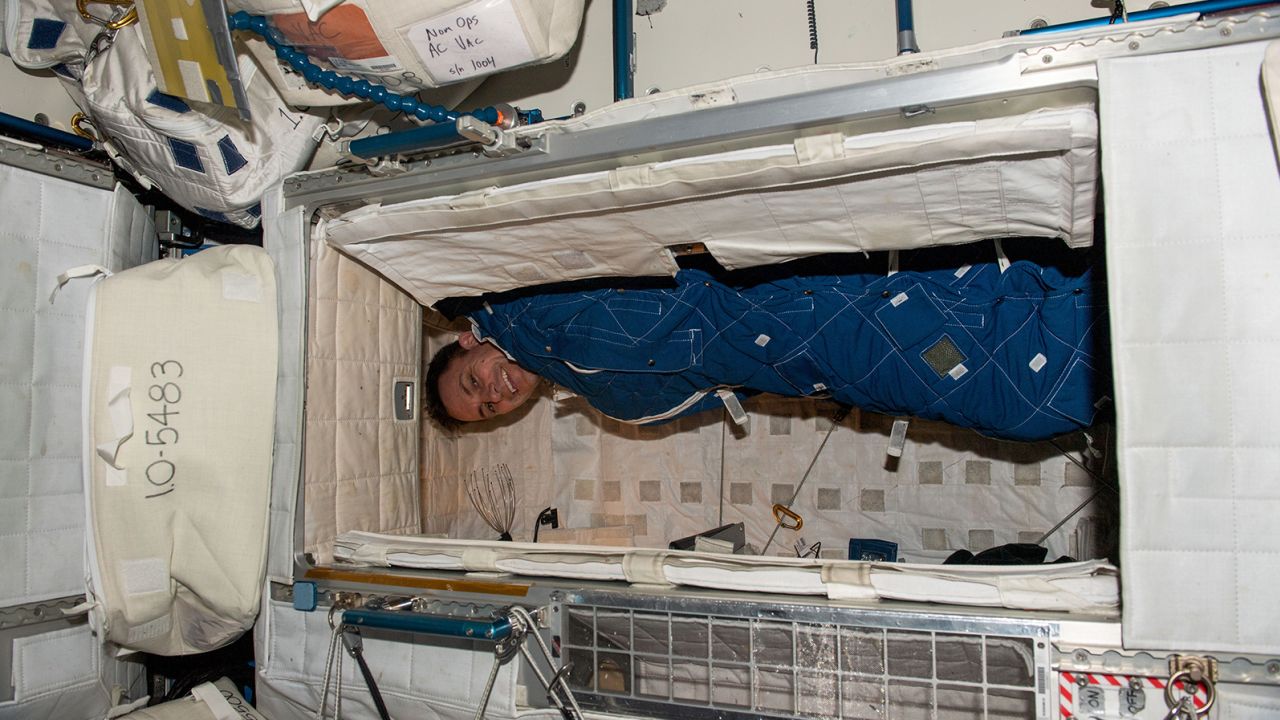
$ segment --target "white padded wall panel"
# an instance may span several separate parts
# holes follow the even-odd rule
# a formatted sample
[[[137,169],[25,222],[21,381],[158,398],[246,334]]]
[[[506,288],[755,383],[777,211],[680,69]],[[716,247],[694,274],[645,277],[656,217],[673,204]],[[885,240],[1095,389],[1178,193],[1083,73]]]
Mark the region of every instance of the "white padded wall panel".
[[[1275,653],[1280,650],[1280,620],[1273,601],[1280,586],[1280,556],[1274,519],[1280,513],[1280,450],[1273,431],[1280,423],[1280,386],[1274,380],[1275,358],[1280,349],[1280,289],[1274,278],[1280,263],[1280,181],[1258,78],[1265,44],[1253,43],[1194,52],[1106,61],[1100,64],[1109,273],[1123,513],[1124,642],[1127,648]]]
[[[393,533],[420,532],[418,480],[418,425],[416,413],[413,420],[396,420],[392,406],[394,382],[399,379],[417,381],[419,367],[421,308],[411,299],[361,265],[319,242],[313,244],[309,301],[304,479],[305,487],[305,550],[328,563],[333,536],[350,529]]]

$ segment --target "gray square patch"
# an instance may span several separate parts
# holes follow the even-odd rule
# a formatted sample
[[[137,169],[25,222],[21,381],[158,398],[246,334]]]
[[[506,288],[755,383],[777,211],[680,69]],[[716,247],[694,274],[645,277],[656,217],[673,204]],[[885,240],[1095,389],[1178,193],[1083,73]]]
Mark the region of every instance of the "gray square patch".
[[[1092,476],[1083,469],[1072,462],[1068,461],[1064,463],[1064,486],[1071,487],[1091,487],[1094,483]]]
[[[753,498],[752,485],[745,482],[732,482],[730,485],[730,503],[734,505],[748,505],[752,503]]]
[[[841,492],[839,488],[818,488],[816,502],[818,510],[836,510],[840,509],[841,499]]]
[[[661,483],[657,481],[648,480],[639,482],[639,496],[641,501],[648,502],[653,502],[660,501],[661,497]]]
[[[950,549],[947,542],[946,533],[945,529],[931,528],[926,528],[922,530],[922,545],[924,550],[946,550]]]
[[[606,502],[621,500],[621,481],[605,481],[602,487],[602,500]]]
[[[923,461],[917,463],[917,475],[919,484],[934,484],[939,485],[943,484],[943,466],[941,461]]]
[[[640,536],[648,535],[647,526],[647,516],[642,514],[637,515],[628,515],[624,516],[625,524],[631,526],[635,535]]]
[[[885,512],[885,494],[883,489],[862,489],[860,495],[860,507],[862,511],[869,512]]]
[[[940,377],[947,375],[967,358],[963,353],[948,336],[943,335],[938,341],[923,352],[922,357],[925,361],[935,372]]]
[[[971,485],[991,485],[991,461],[968,460],[965,464],[965,483]]]
[[[794,494],[794,484],[776,483],[771,485],[771,504],[787,504],[791,502],[792,495]]]
[[[1017,537],[1017,542],[1025,544],[1036,544],[1044,534],[1042,531],[1019,531]]]
[[[971,529],[968,533],[968,549],[975,554],[995,546],[995,541],[994,530],[986,529]]]
[[[1015,486],[1039,486],[1041,483],[1041,469],[1039,463],[1029,463],[1027,464],[1015,464],[1014,469],[1014,482]]]
[[[703,490],[701,482],[680,482],[681,503],[701,503],[703,500]]]
[[[574,487],[574,500],[590,501],[594,499],[596,483],[594,479],[576,479]]]
[[[769,418],[769,434],[773,436],[790,435],[791,431],[792,418],[787,415],[771,415]]]

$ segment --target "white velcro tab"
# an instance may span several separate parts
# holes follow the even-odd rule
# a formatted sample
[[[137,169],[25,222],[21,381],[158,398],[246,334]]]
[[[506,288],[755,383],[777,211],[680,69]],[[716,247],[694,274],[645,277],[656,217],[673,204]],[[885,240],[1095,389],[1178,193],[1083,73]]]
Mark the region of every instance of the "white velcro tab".
[[[663,567],[667,552],[653,549],[634,549],[629,551],[623,556],[622,565],[624,576],[628,582],[639,584],[666,586],[672,584],[667,581]]]
[[[168,565],[162,558],[154,557],[131,560],[122,560],[119,565],[119,569],[125,592],[131,595],[136,595],[157,592],[167,592],[169,588],[169,578]]]
[[[899,418],[894,420],[891,430],[888,447],[886,451],[889,456],[896,457],[901,457],[905,446],[906,434],[909,422],[907,419]]]
[[[737,396],[732,389],[723,388],[716,391],[716,395],[721,399],[729,413],[735,424],[742,426],[746,424],[749,418]]]
[[[504,572],[498,565],[499,553],[489,547],[471,547],[464,550],[460,559],[466,571],[473,572]]]
[[[611,190],[616,191],[648,188],[652,183],[652,167],[647,165],[629,166],[616,169],[609,172],[608,177]]]
[[[224,299],[237,301],[254,302],[261,302],[262,296],[262,282],[257,276],[225,269],[221,272],[222,284],[222,292]]]
[[[385,545],[378,543],[361,543],[352,552],[348,562],[367,566],[388,567],[389,563],[387,556],[387,549]]]
[[[840,562],[838,563],[824,564],[821,569],[821,578],[830,599],[845,600],[875,600],[879,596],[871,581],[872,564],[868,562]]]
[[[1001,240],[997,239],[993,241],[997,258],[997,261],[1000,272],[1003,273],[1009,268],[1011,264],[1005,251]]]
[[[452,198],[448,202],[449,209],[458,210],[478,209],[486,207],[488,203],[488,196],[494,188],[491,187],[463,193]]]
[[[844,136],[840,133],[830,133],[825,135],[798,138],[794,142],[794,146],[797,163],[801,165],[822,162],[826,162],[843,159],[845,155]]]

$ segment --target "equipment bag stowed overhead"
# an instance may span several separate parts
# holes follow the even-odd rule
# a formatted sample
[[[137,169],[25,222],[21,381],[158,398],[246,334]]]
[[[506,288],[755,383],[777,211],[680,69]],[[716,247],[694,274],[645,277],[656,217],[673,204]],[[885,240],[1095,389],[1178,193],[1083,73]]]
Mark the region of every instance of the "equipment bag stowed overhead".
[[[183,259],[157,261],[104,279],[91,292],[87,319],[84,458],[88,515],[86,529],[90,621],[101,639],[128,649],[168,655],[202,652],[224,645],[252,626],[257,613],[264,573],[277,363],[277,326],[273,265],[261,248],[227,245]],[[149,321],[159,312],[178,310],[179,323]]]

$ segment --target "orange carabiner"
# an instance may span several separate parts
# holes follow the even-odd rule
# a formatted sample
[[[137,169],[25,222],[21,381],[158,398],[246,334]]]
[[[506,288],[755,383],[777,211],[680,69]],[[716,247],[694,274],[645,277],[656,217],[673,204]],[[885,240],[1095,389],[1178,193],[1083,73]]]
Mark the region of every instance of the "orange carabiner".
[[[91,0],[99,3],[116,6],[129,6],[129,10],[120,18],[113,20],[105,20],[89,12],[88,7],[90,0],[76,0],[76,6],[79,13],[84,19],[100,25],[109,30],[118,30],[138,21],[138,15],[134,0]]]
[[[780,527],[791,530],[798,530],[802,528],[804,523],[803,518],[785,505],[778,503],[773,505],[772,510],[775,520]],[[789,524],[789,521],[795,524]]]

